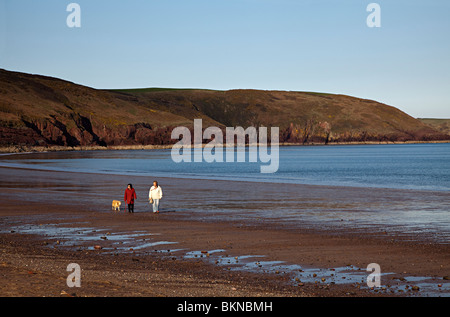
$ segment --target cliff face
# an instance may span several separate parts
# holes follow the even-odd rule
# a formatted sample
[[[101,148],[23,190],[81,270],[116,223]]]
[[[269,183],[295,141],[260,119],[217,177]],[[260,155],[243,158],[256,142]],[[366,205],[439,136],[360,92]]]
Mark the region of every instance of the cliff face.
[[[211,125],[221,127],[280,126],[280,142],[319,143],[361,141],[415,141],[448,140],[450,136],[409,116],[397,109],[374,101],[339,95],[298,92],[243,90],[222,91],[153,89],[112,91],[98,90],[53,78],[0,70],[0,146],[20,145],[35,146],[49,146],[54,145],[71,146],[146,145],[167,145],[176,142],[170,138],[172,129],[177,126],[192,127],[194,118],[202,118],[204,128]]]
[[[17,73],[0,70],[0,146],[19,145],[40,146],[53,145],[70,146],[164,144],[170,142],[170,133],[172,124],[179,125],[186,125],[191,123],[187,119],[168,112],[153,110],[140,102],[132,96],[97,90],[56,79],[40,76]]]
[[[69,129],[68,126],[73,125],[76,121],[67,120],[59,121],[58,119],[40,120],[38,119],[29,121],[24,119],[23,121],[24,127],[0,127],[1,146],[15,145],[44,146],[50,145],[71,146],[91,146],[96,145],[100,146],[117,145],[161,145],[173,143],[170,138],[171,127],[153,129],[151,126],[145,123],[138,123],[131,125],[124,125],[113,128],[97,124],[93,125],[89,119],[85,120],[81,123]]]

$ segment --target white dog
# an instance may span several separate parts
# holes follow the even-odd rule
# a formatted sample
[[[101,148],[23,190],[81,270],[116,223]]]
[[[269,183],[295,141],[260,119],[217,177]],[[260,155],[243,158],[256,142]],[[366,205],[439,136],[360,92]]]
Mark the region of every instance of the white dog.
[[[115,200],[113,200],[112,203],[112,210],[117,211],[115,210],[120,211],[121,201]]]

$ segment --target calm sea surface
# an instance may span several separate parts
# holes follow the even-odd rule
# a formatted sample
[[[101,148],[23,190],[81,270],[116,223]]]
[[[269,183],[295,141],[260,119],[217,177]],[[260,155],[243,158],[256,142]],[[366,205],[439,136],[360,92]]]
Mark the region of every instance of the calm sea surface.
[[[255,162],[229,163],[184,162],[176,163],[171,160],[171,150],[96,151],[43,153],[20,155],[0,156],[0,166],[32,167],[42,169],[96,173],[166,177],[227,180],[240,180],[262,182],[289,183],[336,186],[369,187],[445,191],[450,191],[450,144],[408,144],[406,145],[381,145],[286,147],[280,148],[278,172],[271,174],[260,174],[260,166],[268,163]]]

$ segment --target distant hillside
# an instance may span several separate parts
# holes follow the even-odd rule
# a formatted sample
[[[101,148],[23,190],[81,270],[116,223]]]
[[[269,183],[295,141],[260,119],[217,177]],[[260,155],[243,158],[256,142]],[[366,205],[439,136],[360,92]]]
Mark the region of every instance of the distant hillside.
[[[450,119],[436,119],[420,118],[419,120],[424,123],[428,125],[438,131],[444,134],[450,135]]]
[[[449,136],[393,107],[369,100],[340,95],[306,92],[239,90],[222,91],[191,89],[173,89],[159,88],[120,90],[97,90],[54,78],[0,70],[0,146],[22,145],[27,146],[49,146],[54,145],[69,146],[156,145],[172,144],[176,141],[170,139],[170,131],[177,126],[192,127],[194,118],[203,118],[204,127],[212,125],[221,127],[280,126],[280,141],[305,144],[312,143],[386,141],[418,141],[449,140]]]

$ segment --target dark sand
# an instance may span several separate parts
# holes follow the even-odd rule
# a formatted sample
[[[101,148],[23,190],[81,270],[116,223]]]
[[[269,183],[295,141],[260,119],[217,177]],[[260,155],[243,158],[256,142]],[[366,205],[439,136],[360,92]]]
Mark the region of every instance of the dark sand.
[[[251,190],[251,207],[242,204],[244,215],[265,202],[263,193],[270,192],[270,184],[256,183],[178,179],[158,179],[164,191],[161,215],[152,214],[146,202],[147,189],[153,180],[147,178],[0,168],[1,179],[0,240],[0,296],[252,296],[418,296],[423,295],[448,296],[448,280],[443,278],[450,275],[450,252],[448,244],[407,238],[393,239],[392,235],[385,235],[385,228],[372,228],[370,233],[349,229],[335,230],[295,226],[254,217],[240,221],[236,214],[228,218],[214,211],[214,205],[235,203],[234,197]],[[334,283],[335,279],[322,275],[320,269],[359,268],[363,279],[369,274],[364,271],[369,263],[379,263],[382,272],[394,273],[382,277],[382,288],[369,289],[361,278],[351,284]],[[360,197],[364,189],[334,188],[300,185],[286,185],[280,190],[283,194],[278,203],[300,191],[312,191],[314,195]],[[122,200],[124,187],[130,181],[138,191],[135,214],[124,213],[124,205],[120,213],[111,211],[111,200]],[[317,276],[283,268],[264,271],[258,264],[264,261],[282,261],[286,264],[300,265],[303,270],[318,269]],[[66,284],[68,263],[78,263],[82,269],[82,288],[69,288]],[[413,284],[414,277],[430,277],[434,292],[425,294],[423,284]],[[71,234],[51,228],[75,228]],[[234,269],[246,263],[250,264],[250,270]],[[384,194],[382,190],[373,190],[370,195]],[[339,279],[350,279],[349,275],[342,273]],[[246,259],[246,255],[265,256]],[[97,244],[103,249],[94,249]]]

